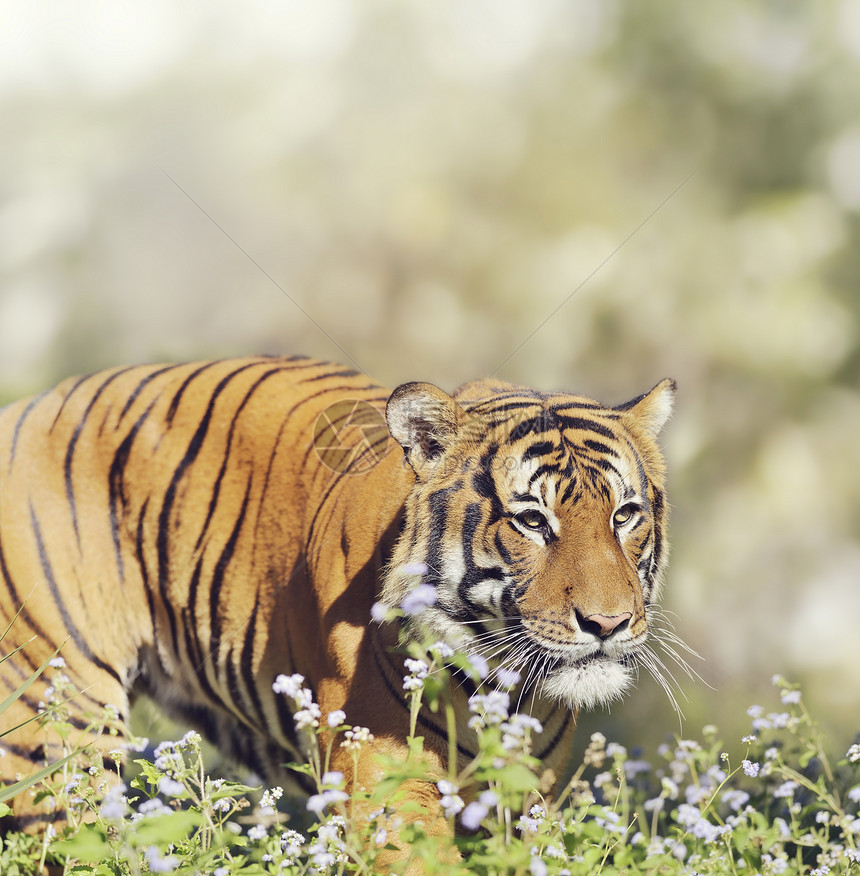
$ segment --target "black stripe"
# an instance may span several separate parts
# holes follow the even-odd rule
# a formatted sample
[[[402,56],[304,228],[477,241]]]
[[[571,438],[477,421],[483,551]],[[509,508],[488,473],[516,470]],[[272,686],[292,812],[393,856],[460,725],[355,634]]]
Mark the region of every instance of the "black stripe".
[[[251,489],[252,481],[249,477],[244,499],[239,513],[230,536],[221,553],[216,564],[210,584],[209,603],[211,635],[210,644],[210,656],[217,661],[217,655],[220,648],[222,629],[222,621],[218,610],[221,590],[223,586],[227,568],[232,558],[247,511]]]
[[[82,417],[76,426],[68,442],[64,465],[64,477],[66,497],[69,504],[76,541],[80,550],[80,537],[78,525],[76,502],[74,494],[73,475],[72,468],[76,449],[80,436],[97,401],[108,386],[119,377],[132,368],[128,367],[113,373],[104,380],[92,395]]]
[[[128,397],[120,413],[117,424],[117,428],[121,425],[122,421],[144,388],[152,381],[159,376],[171,370],[174,370],[180,366],[172,364],[153,371],[143,378]]]
[[[571,430],[591,431],[608,438],[614,439],[616,437],[612,430],[594,420],[578,417],[569,417],[558,413],[559,424],[562,429]]]
[[[571,712],[566,710],[565,718],[560,727],[548,743],[540,752],[535,755],[539,760],[543,760],[551,754],[558,745],[566,730],[573,716]]]
[[[281,368],[274,368],[267,371],[256,380],[246,392],[241,402],[235,410],[232,415],[225,449],[223,453],[221,466],[214,485],[205,520],[202,526],[193,551],[198,551],[211,522],[217,506],[223,480],[228,465],[236,427],[240,416],[242,412],[259,386],[273,376],[280,374]]]
[[[8,472],[11,473],[15,457],[18,439],[22,426],[29,415],[38,402],[51,392],[49,388],[31,399],[18,419],[14,428],[10,454]]]
[[[43,540],[41,530],[35,510],[31,501],[29,507],[31,524],[36,542],[41,566],[56,606],[62,618],[66,629],[80,651],[88,660],[115,679],[118,683],[122,684],[122,680],[118,672],[101,658],[93,653],[86,641],[72,620],[70,615],[59,591]]]
[[[543,456],[555,452],[557,449],[556,445],[551,441],[544,441],[533,444],[524,451],[521,455],[523,460],[527,460],[537,456]]]
[[[597,453],[608,455],[618,458],[619,454],[616,450],[601,442],[590,439],[586,439],[583,443],[585,447]]]
[[[155,398],[134,424],[115,452],[108,473],[109,516],[112,540],[121,584],[125,583],[124,567],[119,532],[119,516],[118,507],[121,502],[124,510],[128,504],[124,488],[124,475],[134,440],[143,424],[148,418],[157,400]]]
[[[265,717],[263,707],[258,688],[258,681],[254,673],[253,660],[257,618],[259,606],[259,588],[255,598],[254,608],[251,614],[245,634],[240,660],[240,671],[258,719],[258,726],[265,726]]]
[[[232,371],[221,380],[210,394],[207,408],[194,433],[184,456],[175,470],[167,489],[159,515],[157,536],[158,578],[159,591],[162,597],[162,605],[168,617],[173,648],[176,649],[178,645],[176,615],[168,595],[170,518],[180,481],[199,454],[208,431],[216,401],[228,384],[241,373],[260,363],[248,363]],[[210,363],[196,370],[183,384],[171,403],[171,411],[175,411],[179,399],[194,377],[216,363]],[[172,417],[169,412],[168,423]]]
[[[166,417],[166,425],[171,425],[182,398],[189,385],[202,373],[211,368],[221,363],[216,360],[204,364],[195,369],[182,383],[171,401]]]
[[[92,372],[92,373],[81,376],[75,382],[69,391],[64,397],[52,423],[48,431],[49,435],[52,432],[58,421],[68,401],[77,389],[86,381],[91,377],[98,372]]]

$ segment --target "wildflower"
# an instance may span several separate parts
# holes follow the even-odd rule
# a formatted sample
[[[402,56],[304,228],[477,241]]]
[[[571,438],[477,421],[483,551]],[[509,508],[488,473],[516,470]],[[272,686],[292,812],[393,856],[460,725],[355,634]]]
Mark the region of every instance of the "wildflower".
[[[608,757],[622,759],[627,758],[627,749],[623,746],[615,742],[610,742],[606,747],[606,754]]]
[[[412,576],[423,576],[427,574],[428,570],[428,566],[423,562],[411,562],[401,565],[398,570],[402,574]]]
[[[202,740],[200,734],[194,730],[188,730],[176,744],[178,748],[193,748],[199,746]]]
[[[472,674],[474,676],[481,680],[485,679],[488,675],[490,670],[487,660],[481,654],[472,654],[468,659],[468,664]]]
[[[440,780],[437,784],[437,788],[442,796],[440,802],[446,817],[452,817],[458,814],[464,807],[464,802],[458,792],[458,787],[448,780]]]
[[[852,788],[848,791],[848,795],[849,799],[853,802],[860,802],[860,784]]]
[[[267,830],[265,826],[261,825],[256,825],[248,828],[248,838],[252,841],[258,841],[264,839],[267,834]]]
[[[227,813],[232,809],[235,803],[234,799],[230,797],[225,797],[213,802],[212,806],[213,810],[217,812]]]
[[[61,656],[57,656],[49,661],[49,666],[56,668],[64,668],[66,664],[65,659]]]
[[[530,876],[545,876],[548,872],[547,866],[539,857],[531,856],[529,872]]]
[[[213,872],[213,876],[229,876],[229,868],[225,867],[217,867]]]
[[[624,761],[623,766],[626,778],[629,780],[641,773],[648,773],[651,769],[651,765],[648,761],[642,760],[634,760],[630,760]]]
[[[300,730],[304,729],[315,728],[319,726],[319,719],[321,716],[321,712],[320,708],[317,704],[312,702],[308,708],[298,710],[294,714],[294,721],[297,729]]]
[[[76,790],[77,790],[83,777],[79,774],[74,774],[69,782],[65,786],[64,790],[66,794],[70,794]]]
[[[860,852],[856,849],[849,849],[844,850],[844,856],[850,861],[854,863],[860,862]]]
[[[347,750],[356,751],[360,750],[363,744],[373,741],[374,737],[368,728],[357,726],[345,732],[345,739],[341,743],[341,747]]]
[[[592,766],[599,769],[603,764],[606,754],[605,750],[606,740],[605,736],[601,732],[596,732],[591,735],[589,744],[584,754],[583,761],[586,766]]]
[[[850,746],[846,755],[850,762],[855,763],[860,761],[860,744],[855,743]]]
[[[304,677],[298,673],[291,676],[287,676],[283,674],[279,674],[272,686],[275,693],[282,693],[294,699],[298,699],[301,694]]]
[[[455,653],[453,648],[445,642],[437,641],[430,646],[428,650],[435,657],[439,659],[446,659],[452,657]]]
[[[350,798],[347,793],[341,790],[329,788],[311,796],[308,800],[306,806],[308,810],[312,811],[321,816],[324,811],[329,805],[345,801]]]
[[[410,692],[421,690],[424,686],[424,680],[427,676],[430,668],[424,660],[408,658],[403,662],[410,674],[403,677],[403,687],[405,691]]]
[[[339,771],[327,771],[322,777],[321,784],[325,787],[341,787],[344,780],[344,774]]]
[[[799,787],[797,783],[789,780],[780,785],[779,787],[774,790],[773,795],[776,798],[785,798],[792,797],[796,789]]]
[[[782,704],[796,704],[800,702],[801,698],[801,692],[797,690],[784,691],[781,697]]]
[[[722,796],[723,802],[730,807],[733,811],[738,812],[750,799],[749,794],[739,789],[729,789]]]
[[[473,694],[469,700],[469,708],[473,715],[468,724],[472,729],[479,730],[488,725],[497,725],[507,720],[509,716],[510,698],[508,693],[492,689],[485,694]]]
[[[757,735],[749,735],[742,737],[741,741],[745,744],[749,744],[754,743],[757,739]]]
[[[477,830],[483,820],[489,813],[489,808],[498,804],[498,796],[492,791],[483,791],[478,800],[467,805],[461,814],[460,819],[463,826],[469,830]]]
[[[501,724],[502,735],[502,747],[508,751],[522,751],[527,753],[530,737],[530,731],[540,734],[543,729],[539,721],[531,716],[519,714],[514,714],[509,721]]]
[[[539,829],[546,816],[545,811],[539,805],[535,805],[530,808],[528,816],[522,815],[514,826],[522,832],[536,833]]]
[[[183,784],[168,776],[162,776],[158,784],[158,791],[168,797],[178,797],[185,789]]]
[[[154,873],[164,873],[171,872],[179,866],[179,860],[173,856],[162,857],[160,851],[154,846],[150,846],[146,852],[146,858],[150,871]]]
[[[373,603],[371,610],[371,619],[378,623],[382,623],[386,621],[390,609],[387,605],[380,601],[378,601]]]
[[[408,593],[403,599],[400,606],[404,613],[411,616],[417,615],[425,609],[435,604],[438,595],[435,587],[428,584],[420,584]]]
[[[521,676],[518,671],[501,667],[496,671],[496,676],[500,687],[507,690],[513,689],[521,680]]]
[[[342,725],[345,722],[346,716],[345,712],[341,710],[334,710],[327,715],[327,723],[330,728],[335,728]]]
[[[124,794],[127,789],[125,785],[121,783],[112,788],[105,797],[100,806],[99,812],[101,817],[109,821],[124,819],[128,812],[128,808],[126,799]]]
[[[747,715],[753,718],[760,718],[764,713],[764,709],[759,705],[751,705],[747,710]]]
[[[744,759],[742,762],[742,767],[745,774],[750,777],[754,777],[758,776],[761,764]]]
[[[825,811],[818,811],[815,818],[816,822],[820,824],[825,824],[829,823],[830,819],[830,814]]]
[[[294,857],[300,853],[305,842],[305,839],[303,835],[291,829],[281,834],[280,841],[280,847],[283,854]]]

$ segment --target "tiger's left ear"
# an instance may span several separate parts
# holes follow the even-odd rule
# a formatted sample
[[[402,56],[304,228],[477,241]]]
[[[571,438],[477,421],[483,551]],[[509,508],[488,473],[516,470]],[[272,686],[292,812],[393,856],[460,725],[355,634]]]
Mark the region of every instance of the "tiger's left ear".
[[[444,451],[453,441],[461,427],[468,419],[467,415],[454,399],[433,384],[414,382],[401,385],[391,394],[386,407],[386,418],[391,435],[403,448],[407,460],[419,476],[437,461]]]
[[[640,425],[651,437],[656,437],[671,415],[673,409],[676,392],[676,383],[673,379],[667,378],[660,382],[648,392],[616,408],[635,418]]]

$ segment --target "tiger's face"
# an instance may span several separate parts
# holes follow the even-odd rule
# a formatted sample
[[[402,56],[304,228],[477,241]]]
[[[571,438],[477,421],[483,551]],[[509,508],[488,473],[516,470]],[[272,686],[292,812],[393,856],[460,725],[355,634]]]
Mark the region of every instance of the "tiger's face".
[[[388,405],[388,425],[416,473],[416,485],[407,499],[404,529],[386,579],[383,600],[398,607],[411,592],[425,597],[405,604],[418,607],[410,622],[422,637],[440,639],[487,658],[494,670],[516,669],[529,687],[574,709],[608,702],[621,695],[631,682],[631,663],[646,652],[650,608],[655,602],[666,557],[662,459],[654,439],[671,410],[675,383],[664,381],[647,394],[620,408],[605,408],[586,398],[564,395],[544,395],[506,384],[469,384],[454,399],[428,384],[407,384],[394,392]]]

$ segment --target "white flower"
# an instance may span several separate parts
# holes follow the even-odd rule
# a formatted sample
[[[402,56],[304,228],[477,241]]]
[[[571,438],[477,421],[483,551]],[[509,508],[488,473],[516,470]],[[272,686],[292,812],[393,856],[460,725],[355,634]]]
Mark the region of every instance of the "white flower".
[[[781,697],[782,704],[796,704],[800,702],[801,698],[801,692],[798,690],[790,690],[783,693]]]
[[[63,668],[66,664],[65,659],[61,656],[56,656],[49,661],[49,666],[56,668]]]
[[[855,743],[850,746],[846,755],[850,762],[855,763],[860,761],[860,744]]]
[[[341,710],[334,710],[327,715],[327,723],[330,728],[335,728],[342,725],[345,722],[346,716],[345,712]]]
[[[158,784],[158,791],[168,797],[178,797],[185,790],[183,784],[168,776],[162,776]]]
[[[435,603],[437,599],[437,593],[436,588],[428,584],[420,584],[408,593],[401,602],[401,608],[405,614],[412,616],[418,614]]]
[[[164,873],[171,872],[179,866],[179,860],[173,856],[162,857],[160,852],[157,847],[152,846],[147,849],[146,854],[147,863],[151,872],[156,873]]]
[[[341,787],[344,780],[344,774],[339,771],[329,771],[322,776],[321,783],[324,787]]]
[[[401,574],[412,576],[425,576],[429,570],[427,564],[419,561],[417,562],[409,562],[400,566],[398,570]]]
[[[265,826],[261,825],[258,825],[248,828],[248,838],[253,841],[258,841],[264,839],[267,834],[267,830]]]
[[[345,739],[341,743],[341,747],[347,750],[357,751],[361,748],[363,744],[373,741],[374,737],[368,728],[357,726],[345,732]]]
[[[300,694],[304,680],[303,676],[299,674],[295,674],[291,676],[287,676],[283,674],[279,674],[272,686],[275,693],[282,693],[294,699],[298,698]]]
[[[458,787],[448,780],[441,780],[437,782],[437,787],[441,795],[440,803],[446,816],[451,817],[457,815],[464,807],[464,802],[458,793]]]
[[[482,680],[488,676],[490,669],[486,658],[479,654],[474,654],[469,656],[468,661],[469,666],[475,676]]]
[[[380,601],[376,601],[371,608],[371,619],[378,623],[382,623],[386,621],[390,609],[387,605]]]
[[[496,675],[499,685],[504,689],[509,690],[515,687],[521,680],[521,674],[515,670],[502,667],[498,669]]]

